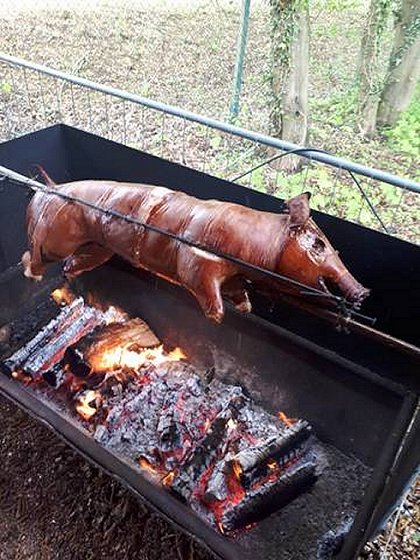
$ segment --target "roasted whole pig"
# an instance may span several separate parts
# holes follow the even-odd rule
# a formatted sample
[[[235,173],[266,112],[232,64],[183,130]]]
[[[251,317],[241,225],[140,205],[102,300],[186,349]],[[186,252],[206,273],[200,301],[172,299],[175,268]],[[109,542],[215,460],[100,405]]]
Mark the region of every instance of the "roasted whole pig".
[[[45,175],[47,184],[59,193],[76,197],[105,209],[111,209],[140,221],[163,229],[206,248],[224,253],[251,264],[286,276],[312,287],[327,291],[327,284],[336,286],[347,299],[357,304],[370,293],[349,272],[326,237],[310,217],[309,193],[304,193],[286,202],[287,212],[282,214],[262,212],[233,203],[198,199],[179,191],[173,191],[160,186],[89,180],[56,185]],[[134,267],[142,268],[171,282],[183,286],[194,295],[206,316],[216,322],[222,322],[224,314],[223,296],[232,302],[239,311],[248,312],[251,308],[247,290],[251,281],[257,288],[262,276],[204,250],[189,246],[167,236],[74,202],[67,201],[57,195],[36,192],[27,209],[27,230],[30,249],[21,256],[26,277],[40,280],[49,262],[64,261],[64,273],[70,278],[92,269],[107,261],[115,254],[130,262]],[[286,289],[281,283],[269,282],[269,291],[274,297]]]

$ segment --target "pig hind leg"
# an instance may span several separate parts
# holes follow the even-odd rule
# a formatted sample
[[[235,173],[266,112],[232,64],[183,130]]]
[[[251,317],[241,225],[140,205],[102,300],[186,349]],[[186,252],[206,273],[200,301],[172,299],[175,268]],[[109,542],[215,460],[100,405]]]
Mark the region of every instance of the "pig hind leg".
[[[108,261],[113,255],[113,251],[94,243],[88,243],[78,248],[73,254],[66,258],[64,265],[64,272],[69,279],[82,273],[93,269]]]
[[[227,299],[233,304],[237,311],[244,313],[248,313],[252,310],[252,306],[249,297],[246,287],[246,283],[244,279],[235,275],[234,277],[228,278],[224,283],[222,289],[223,296]]]

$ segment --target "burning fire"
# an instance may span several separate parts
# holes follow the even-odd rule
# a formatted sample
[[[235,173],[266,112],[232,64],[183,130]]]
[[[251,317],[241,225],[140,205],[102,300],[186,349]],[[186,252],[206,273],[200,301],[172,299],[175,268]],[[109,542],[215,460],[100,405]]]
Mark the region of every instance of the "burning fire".
[[[168,474],[163,477],[161,481],[163,485],[167,487],[172,485],[173,481],[175,477],[175,472],[173,471],[169,471]]]
[[[164,351],[163,344],[155,348],[148,348],[141,351],[140,352],[129,350],[127,346],[108,350],[100,354],[94,355],[89,357],[90,364],[93,370],[97,372],[114,370],[126,367],[135,370],[140,369],[145,363],[150,362],[157,365],[167,362],[179,361],[187,357],[180,348],[176,348],[168,353]]]
[[[127,314],[121,309],[115,306],[110,305],[112,306],[109,306],[105,313],[105,321],[107,325],[108,325],[115,322],[119,322],[123,321],[127,319]]]
[[[59,305],[67,305],[73,302],[75,298],[74,294],[73,294],[68,286],[63,286],[62,288],[58,288],[51,293],[51,296],[54,301]]]
[[[273,458],[272,460],[268,461],[267,466],[270,470],[275,470],[277,468],[278,464]]]
[[[85,420],[89,420],[96,414],[97,410],[96,406],[101,399],[100,394],[96,391],[92,390],[88,390],[83,393],[77,397],[77,401],[75,405],[75,408],[79,415]]]
[[[285,413],[281,411],[277,413],[277,417],[286,425],[288,426],[292,426],[296,421],[295,419],[287,417]]]
[[[237,421],[231,418],[227,421],[227,426],[229,430],[229,431],[233,431],[237,426]]]
[[[138,461],[140,466],[143,470],[148,471],[154,474],[158,471],[157,470],[153,464],[146,458],[143,456],[141,456]]]
[[[237,461],[233,461],[232,464],[232,469],[234,474],[238,481],[240,478],[243,472],[243,470],[241,466]]]

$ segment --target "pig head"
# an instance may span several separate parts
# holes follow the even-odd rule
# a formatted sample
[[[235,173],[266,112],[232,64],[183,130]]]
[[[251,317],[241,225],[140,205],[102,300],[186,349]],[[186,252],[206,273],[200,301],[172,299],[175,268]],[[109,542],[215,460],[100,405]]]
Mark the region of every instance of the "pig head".
[[[339,257],[339,253],[333,247],[327,238],[310,216],[310,209],[309,205],[310,193],[302,193],[302,194],[286,202],[290,217],[288,237],[284,245],[279,261],[277,271],[282,274],[325,292],[329,291],[328,287],[336,287],[341,294],[352,303],[359,304],[368,296],[369,290],[363,287],[349,272]]]
[[[40,281],[48,263],[63,260],[65,274],[71,278],[100,265],[116,254],[132,264],[185,288],[195,297],[206,316],[216,322],[222,322],[224,315],[224,298],[228,300],[241,312],[249,312],[251,308],[248,292],[250,282],[258,289],[261,278],[254,272],[239,264],[214,255],[211,250],[238,258],[242,261],[291,278],[309,286],[328,291],[328,286],[335,285],[346,298],[355,303],[361,302],[368,293],[350,274],[325,236],[310,217],[309,195],[304,193],[286,202],[287,212],[280,214],[263,212],[232,203],[194,198],[182,192],[154,186],[106,181],[82,181],[56,186],[58,194],[37,193],[30,202],[27,213],[27,226],[30,250],[24,253],[22,260],[25,276]],[[98,207],[132,217],[139,221],[169,232],[208,249],[192,247],[167,236],[80,204],[63,200],[59,193],[78,198]],[[286,287],[279,282],[271,282],[269,292],[272,298],[281,295]]]

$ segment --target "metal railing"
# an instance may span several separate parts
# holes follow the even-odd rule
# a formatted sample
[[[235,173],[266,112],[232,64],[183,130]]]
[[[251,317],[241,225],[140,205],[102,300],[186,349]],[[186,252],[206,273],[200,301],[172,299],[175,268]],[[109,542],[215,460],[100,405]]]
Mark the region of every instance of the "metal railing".
[[[326,212],[415,242],[420,239],[417,195],[420,191],[420,185],[414,181],[338,157],[320,150],[299,146],[189,111],[5,54],[0,54],[0,65],[2,81],[0,124],[0,139],[6,140],[60,121],[125,144],[225,179],[235,180],[249,187],[286,198],[304,190],[313,191],[312,207]],[[278,158],[289,151],[305,161],[301,172],[293,175],[285,175],[278,164]]]

